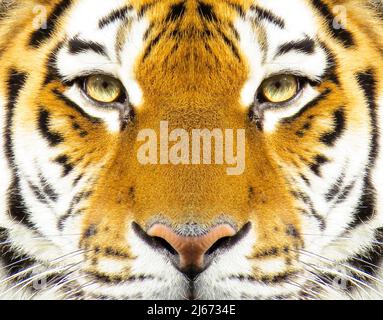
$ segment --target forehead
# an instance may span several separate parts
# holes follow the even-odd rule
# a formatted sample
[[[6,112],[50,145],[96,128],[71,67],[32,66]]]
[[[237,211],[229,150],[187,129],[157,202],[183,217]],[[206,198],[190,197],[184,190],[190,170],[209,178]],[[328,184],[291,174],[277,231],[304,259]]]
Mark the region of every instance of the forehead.
[[[82,0],[75,3],[67,17],[65,32],[68,39],[78,37],[85,40],[101,44],[105,47],[106,57],[102,60],[94,55],[86,55],[86,65],[102,65],[102,69],[109,68],[122,79],[134,86],[132,78],[138,79],[141,85],[152,83],[148,91],[166,93],[166,90],[175,90],[168,84],[177,78],[177,88],[181,91],[185,91],[185,86],[190,89],[190,82],[198,83],[198,90],[205,89],[210,90],[211,83],[219,80],[220,86],[214,87],[222,93],[231,90],[239,91],[235,84],[241,86],[252,71],[257,72],[259,77],[263,76],[260,71],[266,63],[273,64],[273,57],[280,44],[306,37],[316,39],[317,25],[311,5],[305,0],[268,0],[250,1],[220,0],[162,0],[158,1],[92,0]],[[68,63],[63,69],[72,67]],[[290,60],[285,63],[295,62]]]
[[[253,28],[262,27],[268,31],[270,36],[274,35],[276,39],[270,39],[270,41],[276,40],[280,37],[289,37],[302,35],[315,36],[317,31],[317,26],[312,5],[308,0],[262,0],[252,1],[244,0],[240,1],[232,0],[169,0],[141,1],[133,0],[129,1],[123,0],[78,0],[70,11],[66,24],[66,32],[70,37],[79,35],[93,37],[98,37],[104,41],[115,41],[118,35],[116,33],[122,25],[127,29],[137,27],[137,23],[142,20],[146,22],[146,28],[153,27],[153,24],[168,25],[175,21],[177,27],[172,30],[183,30],[188,29],[188,33],[182,35],[194,37],[193,30],[210,29],[214,28],[219,29],[240,19],[252,22]]]
[[[167,0],[141,1],[133,0],[129,1],[125,0],[78,0],[73,6],[71,12],[71,22],[66,29],[76,32],[85,29],[91,29],[99,24],[100,20],[109,16],[113,12],[114,22],[125,16],[129,16],[128,11],[131,11],[131,15],[143,16],[157,18],[165,17],[169,18],[168,14],[172,9],[174,17],[179,14],[188,12],[183,12],[183,8],[190,11],[194,10],[196,14],[212,6],[214,13],[227,17],[231,16],[230,9],[234,9],[240,15],[246,14],[251,8],[256,8],[262,10],[264,18],[282,18],[287,28],[305,29],[309,31],[313,27],[312,20],[312,10],[313,6],[309,0],[257,0],[253,1],[245,0],[241,1],[231,0]],[[88,14],[84,20],[84,13]],[[93,9],[89,13],[89,8]]]

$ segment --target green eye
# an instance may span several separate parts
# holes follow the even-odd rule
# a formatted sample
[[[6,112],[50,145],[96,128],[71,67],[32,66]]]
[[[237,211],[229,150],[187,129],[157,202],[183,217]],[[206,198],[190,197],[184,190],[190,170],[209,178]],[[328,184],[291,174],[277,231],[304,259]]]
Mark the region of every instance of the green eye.
[[[297,77],[292,75],[278,75],[267,79],[263,82],[260,89],[260,93],[266,102],[275,103],[282,103],[290,100],[298,94],[299,90],[299,82]]]
[[[124,89],[120,81],[110,76],[104,75],[92,75],[85,79],[84,88],[87,95],[92,99],[98,102],[103,103],[110,103],[117,102],[121,98],[124,93]]]

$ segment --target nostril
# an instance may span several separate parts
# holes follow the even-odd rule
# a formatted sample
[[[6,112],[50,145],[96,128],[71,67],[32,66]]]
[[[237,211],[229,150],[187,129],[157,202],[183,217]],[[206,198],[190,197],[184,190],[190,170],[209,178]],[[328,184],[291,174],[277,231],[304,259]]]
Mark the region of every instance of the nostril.
[[[251,223],[249,222],[242,227],[239,232],[232,236],[224,237],[219,239],[206,251],[206,255],[212,255],[217,252],[221,250],[229,249],[239,242],[242,238],[244,238],[251,228]]]
[[[207,250],[206,255],[211,255],[215,252],[222,248],[226,247],[228,242],[229,242],[232,237],[226,237],[218,240]]]
[[[171,246],[171,244],[164,239],[159,237],[152,237],[153,243],[156,244],[156,247],[165,249],[167,251],[171,254],[173,255],[177,255],[178,254],[176,250]]]

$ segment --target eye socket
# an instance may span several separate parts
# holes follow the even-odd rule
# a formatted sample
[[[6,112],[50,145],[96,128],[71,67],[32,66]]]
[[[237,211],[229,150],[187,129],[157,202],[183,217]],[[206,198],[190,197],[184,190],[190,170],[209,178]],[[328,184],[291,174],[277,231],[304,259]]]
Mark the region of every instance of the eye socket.
[[[122,102],[125,95],[124,88],[120,81],[111,76],[99,74],[100,75],[93,75],[86,77],[83,81],[83,90],[87,95],[90,98],[98,103],[109,104],[117,102]]]
[[[278,104],[279,103],[283,103],[293,99],[299,92],[301,87],[300,80],[297,76],[284,74],[280,75],[273,76],[265,80],[261,85],[259,91],[259,97],[258,97],[261,102],[266,102]]]

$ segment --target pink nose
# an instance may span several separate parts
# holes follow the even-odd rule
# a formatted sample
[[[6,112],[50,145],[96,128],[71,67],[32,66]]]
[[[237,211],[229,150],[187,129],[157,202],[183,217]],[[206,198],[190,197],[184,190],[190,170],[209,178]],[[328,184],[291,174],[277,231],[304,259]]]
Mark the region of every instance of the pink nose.
[[[198,269],[202,268],[204,264],[204,257],[207,251],[220,239],[233,236],[237,233],[231,226],[226,224],[217,226],[215,227],[206,234],[201,236],[191,237],[181,236],[176,233],[170,228],[162,224],[156,224],[151,227],[148,232],[148,236],[161,238],[164,240],[178,253],[180,261],[180,268],[185,269],[191,267]]]

